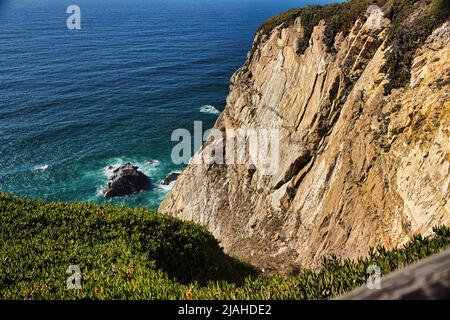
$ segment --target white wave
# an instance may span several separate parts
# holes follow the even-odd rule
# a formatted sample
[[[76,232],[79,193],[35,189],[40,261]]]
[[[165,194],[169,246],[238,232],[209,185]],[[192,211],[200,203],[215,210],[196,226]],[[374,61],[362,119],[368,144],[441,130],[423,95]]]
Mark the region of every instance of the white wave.
[[[151,159],[144,161],[145,165],[153,167],[157,167],[161,164],[159,160]]]
[[[96,196],[99,197],[103,197],[104,187],[98,187],[96,190]]]
[[[174,186],[177,180],[176,178],[175,180],[171,182],[167,185],[163,184],[164,180],[163,180],[159,183],[159,187],[164,190],[166,191],[170,191]],[[174,171],[173,171],[168,175],[173,174],[181,174],[182,172],[178,170]]]
[[[220,114],[220,111],[213,106],[211,105],[205,105],[200,108],[200,112],[204,113],[213,114],[215,115]]]
[[[38,165],[33,168],[34,171],[46,171],[49,167],[49,165],[48,164],[44,164],[42,165]]]
[[[160,160],[154,160],[136,161],[131,158],[114,158],[107,162],[107,164],[102,170],[102,175],[109,179],[113,175],[114,171],[124,164],[129,163],[133,165],[138,167],[140,171],[150,177],[157,171],[158,171],[161,164]]]
[[[127,163],[120,158],[114,158],[114,159],[110,161],[108,165],[103,168],[102,171],[103,175],[107,177],[108,178],[112,176],[114,171],[119,168],[122,164]]]
[[[160,188],[166,191],[170,191],[175,185],[176,181],[172,181],[171,183],[167,185],[163,185],[162,183],[162,181],[159,185]]]
[[[161,163],[157,160],[145,160],[147,161],[139,162],[141,161],[131,162],[131,163],[135,165],[145,174],[150,177],[151,177],[155,174],[154,173],[161,169],[159,167]]]

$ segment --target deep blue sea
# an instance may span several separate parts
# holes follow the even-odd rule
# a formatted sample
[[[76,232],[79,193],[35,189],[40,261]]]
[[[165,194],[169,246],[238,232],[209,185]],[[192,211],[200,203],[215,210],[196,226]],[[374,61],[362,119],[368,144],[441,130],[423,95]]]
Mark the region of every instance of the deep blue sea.
[[[178,128],[193,129],[194,120],[202,120],[205,131],[214,124],[218,114],[199,112],[202,106],[211,105],[219,110],[223,110],[231,76],[244,62],[257,28],[264,20],[289,8],[328,1],[252,0],[0,0],[0,190],[18,195],[49,200],[108,202],[115,204],[156,208],[167,191],[159,183],[170,171],[183,169],[172,164],[170,158],[171,150],[176,143],[171,141],[171,132]],[[100,193],[110,174],[108,168],[125,162],[137,164],[152,180],[152,189],[128,197],[105,201]],[[66,26],[67,6],[77,4],[81,9],[81,30],[68,30]],[[149,159],[158,160],[158,164],[145,163]]]

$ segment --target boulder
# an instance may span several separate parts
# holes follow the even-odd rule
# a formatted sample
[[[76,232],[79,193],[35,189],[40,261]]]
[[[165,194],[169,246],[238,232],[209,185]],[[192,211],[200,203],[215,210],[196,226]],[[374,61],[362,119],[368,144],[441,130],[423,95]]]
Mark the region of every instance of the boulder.
[[[113,173],[108,182],[108,184],[103,193],[105,198],[109,198],[121,196],[124,196],[138,192],[145,188],[150,182],[150,180],[145,174],[138,170],[139,169],[137,166],[133,166],[131,163],[127,163],[114,170]]]
[[[180,173],[178,172],[171,172],[171,173],[167,175],[165,179],[163,180],[162,185],[168,186],[169,185],[173,182],[177,180],[180,175]]]

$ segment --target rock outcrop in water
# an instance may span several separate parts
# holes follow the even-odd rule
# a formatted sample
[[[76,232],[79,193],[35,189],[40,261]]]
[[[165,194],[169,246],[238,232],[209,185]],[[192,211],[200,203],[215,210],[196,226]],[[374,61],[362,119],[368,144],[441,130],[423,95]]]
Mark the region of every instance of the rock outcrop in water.
[[[381,244],[389,248],[401,245],[417,233],[428,234],[435,225],[450,225],[450,86],[450,26],[448,22],[437,28],[415,52],[409,85],[386,92],[385,88],[392,80],[384,71],[390,46],[386,44],[391,20],[377,12],[366,18],[358,18],[349,33],[337,33],[332,51],[326,45],[324,20],[314,27],[309,46],[304,53],[299,53],[298,42],[306,33],[300,18],[290,25],[279,25],[267,35],[256,35],[253,51],[245,65],[233,75],[226,107],[215,124],[215,129],[248,128],[279,129],[281,138],[281,163],[273,176],[263,176],[259,167],[251,168],[247,165],[199,165],[192,162],[178,179],[175,185],[158,210],[207,226],[228,253],[250,261],[260,267],[281,271],[296,266],[318,267],[322,256],[334,254],[340,257],[356,258],[367,253],[369,248]]]
[[[162,185],[167,186],[168,186],[172,183],[176,181],[180,175],[180,173],[178,172],[171,172],[171,173],[167,175],[165,179],[163,180]]]
[[[150,183],[150,179],[143,173],[139,171],[137,166],[133,166],[130,162],[114,170],[113,174],[109,180],[108,184],[103,193],[105,198],[109,198],[129,195],[140,191],[146,187]]]

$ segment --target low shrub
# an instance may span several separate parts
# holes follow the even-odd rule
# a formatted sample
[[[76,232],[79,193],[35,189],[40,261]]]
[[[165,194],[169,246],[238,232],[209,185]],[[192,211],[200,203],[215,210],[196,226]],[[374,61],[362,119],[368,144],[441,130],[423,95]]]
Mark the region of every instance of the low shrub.
[[[382,247],[371,249],[367,257],[354,261],[335,258],[323,258],[322,268],[317,271],[305,269],[290,275],[258,275],[253,268],[224,254],[213,237],[202,227],[143,209],[132,209],[91,204],[50,203],[19,198],[6,194],[0,194],[0,299],[328,299],[349,291],[366,283],[368,266],[375,265],[379,267],[383,275],[450,247],[450,227],[435,228],[435,236],[427,238],[416,236],[404,247],[388,251]],[[69,276],[66,271],[70,265],[77,265],[81,272],[81,289],[69,290],[66,283]]]
[[[411,76],[411,66],[417,49],[422,46],[433,30],[441,25],[450,18],[450,0],[434,0],[428,5],[429,1],[403,0],[393,0],[391,16],[392,24],[389,30],[387,44],[391,48],[388,54],[386,63],[382,71],[388,74],[390,79],[389,83],[385,88],[385,93],[390,94],[393,89],[403,87],[409,83]]]
[[[158,215],[148,210],[87,204],[49,203],[19,198],[6,194],[0,194],[0,292],[7,297],[36,298],[63,298],[72,296],[66,289],[66,269],[73,264],[81,269],[86,287],[77,297],[95,297],[97,286],[100,291],[99,296],[124,298],[135,295],[134,288],[140,288],[141,292],[149,281],[165,282],[171,291],[177,286],[168,284],[195,282],[202,284],[214,280],[220,280],[241,283],[247,275],[255,274],[255,270],[250,266],[224,254],[217,241],[204,227],[163,215]],[[155,290],[164,297],[165,288],[157,289],[152,284],[147,290]]]
[[[433,30],[448,20],[450,16],[450,0],[352,0],[340,3],[335,3],[323,6],[316,5],[303,8],[292,9],[268,20],[262,24],[258,31],[260,35],[268,34],[277,26],[287,27],[293,24],[296,19],[300,17],[304,31],[304,36],[298,40],[298,53],[303,54],[308,47],[314,27],[322,20],[326,22],[325,37],[325,42],[332,51],[337,33],[342,32],[346,35],[359,17],[363,18],[369,6],[374,4],[384,8],[387,16],[392,22],[388,32],[387,45],[392,49],[388,52],[386,64],[381,71],[388,74],[390,81],[385,88],[385,93],[390,94],[393,88],[400,88],[409,83],[411,75],[411,65],[417,49],[422,46]]]
[[[276,27],[280,25],[286,27],[292,24],[299,16],[304,30],[304,36],[298,40],[298,53],[303,54],[308,47],[314,27],[318,25],[321,20],[324,20],[326,24],[325,35],[325,41],[329,49],[333,48],[335,37],[340,32],[348,33],[358,17],[363,17],[367,11],[368,7],[373,4],[381,6],[385,4],[386,0],[351,0],[346,2],[329,4],[324,6],[314,5],[303,8],[292,9],[270,19],[263,23],[259,30],[259,34],[268,34]]]

